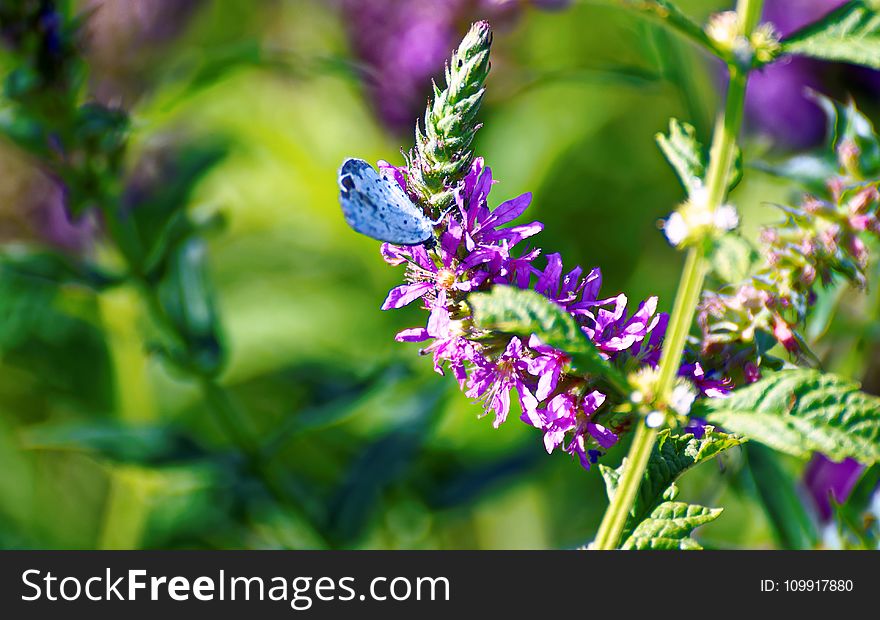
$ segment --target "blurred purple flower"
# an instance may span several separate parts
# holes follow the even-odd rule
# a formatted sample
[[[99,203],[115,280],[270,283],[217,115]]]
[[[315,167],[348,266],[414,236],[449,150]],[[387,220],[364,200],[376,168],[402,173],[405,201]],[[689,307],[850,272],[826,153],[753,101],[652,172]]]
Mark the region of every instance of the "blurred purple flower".
[[[129,103],[140,94],[145,85],[138,80],[137,76],[149,61],[144,50],[165,43],[182,33],[204,0],[127,0],[123,2],[110,0],[87,0],[85,9],[92,12],[87,22],[87,52],[92,70],[92,88],[99,101],[106,103]]]
[[[355,55],[363,62],[368,72],[366,76],[366,88],[381,120],[388,126],[397,131],[409,130],[427,94],[425,87],[432,77],[440,73],[444,60],[453,46],[457,36],[456,15],[465,5],[467,0],[341,0],[343,16]]]
[[[366,89],[382,122],[392,131],[405,132],[412,128],[413,119],[418,117],[430,92],[428,88],[431,78],[442,74],[444,60],[467,24],[478,19],[488,19],[496,23],[515,20],[526,5],[549,10],[562,9],[569,5],[570,0],[338,0],[354,53],[364,65]]]
[[[26,163],[11,151],[0,149],[0,174],[4,181],[0,188],[0,242],[13,241],[42,243],[70,252],[84,251],[90,246],[98,231],[98,221],[89,213],[75,221],[71,219],[66,208],[66,198],[64,189],[60,182]]]
[[[832,516],[832,499],[838,503],[845,502],[864,470],[864,466],[852,459],[846,459],[840,462],[832,461],[822,454],[816,453],[808,465],[804,474],[804,484],[813,501],[822,522],[828,522]]]
[[[746,101],[746,113],[753,130],[769,136],[776,142],[789,148],[802,149],[817,145],[824,138],[826,125],[825,115],[808,94],[809,89],[823,92],[837,90],[840,84],[844,90],[869,87],[880,88],[880,72],[799,57],[788,57],[753,74],[750,80]],[[783,36],[788,35],[844,4],[844,0],[766,0],[763,19],[772,22]]]

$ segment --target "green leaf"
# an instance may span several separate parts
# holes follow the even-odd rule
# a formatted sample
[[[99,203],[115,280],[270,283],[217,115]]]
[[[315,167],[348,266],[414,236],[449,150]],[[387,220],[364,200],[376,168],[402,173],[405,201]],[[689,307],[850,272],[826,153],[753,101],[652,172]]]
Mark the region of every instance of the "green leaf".
[[[825,114],[830,129],[828,133],[828,147],[832,152],[829,156],[838,167],[836,154],[837,150],[845,141],[854,143],[858,148],[859,153],[858,158],[862,173],[866,175],[872,175],[880,171],[880,140],[870,119],[857,108],[854,101],[841,102],[824,96],[813,91],[810,96],[820,107]]]
[[[880,15],[877,3],[857,0],[849,2],[820,20],[794,33],[782,41],[782,51],[786,53],[868,66],[880,70]]]
[[[770,162],[766,161],[757,161],[750,163],[750,167],[770,175],[793,181],[811,192],[821,195],[827,191],[827,180],[838,173],[839,167],[836,157],[824,152],[813,154],[801,154],[779,161]]]
[[[816,298],[810,311],[810,319],[804,334],[808,342],[817,342],[828,330],[842,302],[850,290],[852,285],[846,280],[841,277],[826,284],[816,291]]]
[[[565,309],[536,292],[509,286],[497,285],[489,292],[471,294],[468,299],[476,325],[482,329],[510,333],[527,339],[533,333],[545,344],[568,354],[571,358],[571,366],[576,371],[603,376],[619,389],[626,391],[627,382],[624,376],[604,358],[583,332],[574,319]]]
[[[669,124],[669,134],[665,135],[661,133],[656,134],[655,138],[663,154],[675,170],[684,187],[689,195],[702,186],[706,171],[706,157],[702,146],[696,138],[696,132],[693,126],[673,118]]]
[[[720,49],[707,35],[704,29],[686,15],[674,4],[668,0],[618,0],[618,3],[624,7],[654,18],[669,28],[676,31],[699,45],[709,52],[726,61],[729,60],[728,54]]]
[[[447,391],[446,386],[437,385],[422,390],[408,401],[401,403],[400,410],[403,414],[403,420],[388,432],[370,443],[366,443],[351,464],[347,474],[338,486],[328,504],[326,531],[335,541],[349,547],[362,535],[381,504],[384,494],[393,484],[405,478],[411,473],[414,461],[422,454],[422,448],[434,418],[432,414]]]
[[[760,258],[752,244],[742,237],[735,234],[728,234],[719,238],[714,242],[710,258],[711,267],[715,276],[724,284],[735,284],[743,281],[751,273],[753,268]]]
[[[691,433],[680,435],[673,435],[669,429],[661,431],[648,462],[643,479],[624,528],[624,536],[638,526],[664,500],[674,499],[677,493],[674,483],[683,474],[692,467],[716,456],[725,450],[742,444],[745,439],[714,430],[712,426],[706,426],[703,438],[697,438]],[[627,462],[625,458],[623,463],[615,470],[600,464],[600,470],[605,480],[607,493],[610,500],[615,495],[619,479]]]
[[[216,375],[223,367],[225,356],[212,286],[208,278],[206,260],[206,247],[203,240],[194,237],[176,247],[169,258],[165,276],[158,284],[159,296],[162,310],[183,342],[175,344],[183,346],[185,350],[171,351],[172,358],[185,365],[193,365],[199,372],[209,375]]]
[[[858,149],[858,162],[862,177],[871,178],[880,173],[880,141],[870,119],[860,111],[852,100],[840,102],[810,90],[809,95],[824,112],[828,127],[826,144],[817,152],[797,155],[775,162],[759,161],[749,164],[754,168],[771,175],[788,179],[797,182],[809,191],[819,196],[824,196],[828,192],[827,179],[840,173],[841,164],[837,155],[838,149],[844,141],[853,142]]]
[[[128,426],[115,421],[99,420],[90,420],[86,422],[78,421],[42,424],[27,428],[21,435],[22,444],[29,450],[60,450],[85,452],[116,462],[144,464],[166,463],[187,458],[192,459],[205,454],[194,443],[191,437],[173,428],[162,426]]]
[[[627,550],[698,550],[702,548],[690,535],[696,527],[715,520],[721,513],[723,509],[706,507],[679,502],[664,502],[651,512],[650,516],[640,523],[630,536],[625,540],[621,548]]]
[[[661,133],[656,134],[655,138],[663,154],[675,170],[686,191],[689,196],[704,186],[708,167],[708,154],[703,146],[696,138],[696,129],[691,125],[673,118],[669,122],[669,134],[665,135]],[[738,184],[742,177],[742,154],[738,148],[728,189],[732,189]]]
[[[692,415],[704,418],[729,430],[795,456],[807,457],[814,451],[820,451],[835,460],[851,457],[863,463],[872,464],[880,460],[880,398],[860,392],[858,384],[830,374],[823,374],[814,370],[793,370],[779,372],[751,385],[741,388],[725,399],[703,399],[694,404]]]
[[[137,245],[136,260],[149,273],[171,251],[171,246],[191,232],[194,226],[187,213],[187,208],[198,185],[226,156],[229,147],[221,139],[190,140],[186,145],[177,147],[165,147],[148,153],[141,158],[127,183],[121,199],[123,213],[130,217],[133,238],[132,243]]]

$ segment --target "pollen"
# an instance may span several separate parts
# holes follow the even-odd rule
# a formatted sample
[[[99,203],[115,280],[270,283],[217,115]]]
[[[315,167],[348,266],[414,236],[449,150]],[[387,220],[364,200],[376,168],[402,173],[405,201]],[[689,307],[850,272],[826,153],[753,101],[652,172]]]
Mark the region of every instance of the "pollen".
[[[436,280],[438,288],[445,289],[451,288],[454,284],[457,277],[453,271],[446,269],[442,269],[437,273]]]

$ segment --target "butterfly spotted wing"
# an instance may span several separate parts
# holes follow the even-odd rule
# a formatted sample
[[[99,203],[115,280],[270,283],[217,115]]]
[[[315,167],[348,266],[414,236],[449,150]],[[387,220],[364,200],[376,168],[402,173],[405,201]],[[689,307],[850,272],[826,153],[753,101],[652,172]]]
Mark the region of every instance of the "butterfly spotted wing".
[[[399,245],[417,245],[430,242],[433,238],[433,224],[395,181],[383,177],[365,160],[350,158],[343,163],[339,171],[338,180],[340,191],[340,201],[345,220],[355,231],[375,239]]]

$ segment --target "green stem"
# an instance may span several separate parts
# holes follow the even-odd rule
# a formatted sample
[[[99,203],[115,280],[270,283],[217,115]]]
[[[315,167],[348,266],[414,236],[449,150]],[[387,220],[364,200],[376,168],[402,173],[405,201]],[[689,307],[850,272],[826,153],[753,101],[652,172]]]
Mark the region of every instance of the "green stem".
[[[656,439],[657,431],[640,423],[637,428],[625,464],[624,473],[605,513],[593,544],[593,549],[604,550],[612,550],[618,547],[620,537],[640,486],[643,473],[646,467]]]
[[[705,243],[699,243],[689,249],[674,304],[660,362],[655,394],[659,403],[667,403],[676,378],[708,268]],[[716,121],[706,181],[706,208],[714,213],[724,200],[736,154],[736,140],[742,121],[748,71],[731,64],[729,68],[730,77],[724,114]],[[659,429],[649,429],[643,423],[639,423],[616,491],[602,519],[593,548],[601,550],[617,549],[625,523],[639,490]],[[739,0],[737,7],[747,37],[760,19],[763,0]]]
[[[666,334],[659,366],[658,380],[655,389],[655,395],[660,402],[666,402],[671,392],[680,364],[708,267],[704,249],[701,244],[688,250],[685,263],[670,319],[669,327]]]
[[[744,33],[748,36],[752,33],[759,23],[762,11],[763,0],[737,0],[736,11],[742,21]]]

